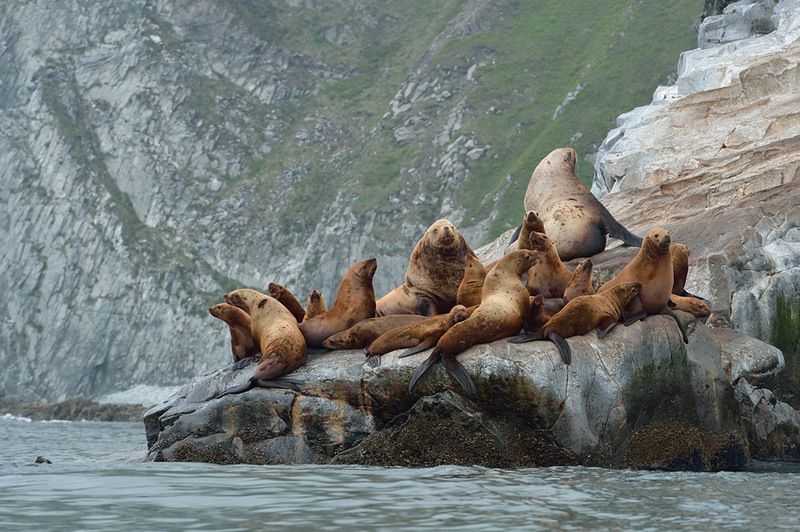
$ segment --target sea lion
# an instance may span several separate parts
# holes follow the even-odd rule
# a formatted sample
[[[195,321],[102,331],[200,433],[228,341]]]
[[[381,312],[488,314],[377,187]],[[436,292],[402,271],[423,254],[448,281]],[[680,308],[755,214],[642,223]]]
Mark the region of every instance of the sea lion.
[[[306,321],[328,310],[323,297],[321,293],[315,289],[308,294],[305,316],[303,321]]]
[[[607,234],[633,246],[641,246],[642,239],[630,232],[620,224],[580,181],[575,174],[576,152],[572,147],[555,149],[537,165],[532,174],[525,196],[524,205],[527,210],[535,210],[543,222],[546,234],[552,239],[562,260],[566,261],[579,257],[589,257],[605,250]]]
[[[259,346],[256,342],[251,333],[251,318],[245,311],[233,305],[226,303],[221,303],[208,308],[209,313],[213,316],[225,322],[228,326],[231,338],[231,348],[233,355],[234,363],[238,363],[242,360],[255,355],[259,353]]]
[[[262,354],[248,381],[242,385],[229,388],[223,391],[217,398],[230,394],[241,393],[257,386],[297,389],[300,381],[283,377],[306,363],[306,344],[294,316],[283,304],[271,297],[252,289],[239,289],[224,295],[224,299],[229,304],[234,305],[247,312],[251,319],[251,334],[256,340]]]
[[[476,389],[465,368],[454,357],[475,344],[486,343],[516,334],[521,330],[524,319],[530,308],[530,296],[520,277],[540,259],[541,252],[526,250],[516,250],[504,256],[487,275],[483,287],[480,305],[468,319],[454,325],[440,338],[431,354],[416,370],[409,385],[409,392],[412,392],[418,381],[435,362],[441,359],[448,372],[461,386],[468,395],[476,394]]]
[[[305,311],[302,306],[293,294],[287,289],[276,283],[269,283],[268,288],[271,296],[285,306],[292,314],[298,323],[303,322],[305,315]]]
[[[674,309],[687,312],[699,318],[708,317],[711,312],[709,307],[706,302],[696,297],[690,296],[683,296],[672,294],[669,299],[675,304]]]
[[[543,295],[529,296],[530,304],[523,321],[523,330],[530,332],[537,330],[549,320],[551,315],[546,309],[544,303]]]
[[[480,300],[483,283],[487,272],[484,266],[476,256],[471,255],[467,257],[467,263],[461,283],[459,285],[456,298],[457,304],[469,307],[480,304]]]
[[[670,252],[672,257],[673,271],[673,279],[672,294],[704,300],[704,298],[690,293],[685,290],[685,285],[688,275],[690,250],[685,244],[679,243],[675,243],[670,246]]]
[[[386,332],[372,342],[365,350],[369,365],[375,367],[380,365],[381,355],[402,348],[410,348],[398,357],[406,357],[434,346],[441,336],[454,324],[465,320],[474,312],[477,306],[466,308],[462,305],[456,305],[448,313],[425,318],[420,322],[404,327],[399,327]]]
[[[456,304],[457,292],[467,264],[466,258],[475,254],[463,237],[449,220],[441,219],[432,224],[415,246],[410,258],[404,283],[377,300],[377,315],[382,316],[396,314],[417,314],[429,316],[446,313]]]
[[[673,281],[672,260],[670,250],[671,239],[668,230],[659,227],[648,230],[638,254],[613,278],[600,287],[598,293],[604,292],[619,284],[629,282],[641,282],[641,290],[628,304],[623,312],[623,316],[626,326],[649,315],[660,314],[670,315],[677,323],[685,342],[689,343],[686,330],[679,318],[668,308]]]
[[[565,304],[576,297],[584,295],[593,295],[595,292],[592,283],[592,273],[593,265],[591,259],[584,259],[576,268],[572,274],[572,276],[564,291],[563,298]]]
[[[369,258],[358,262],[349,268],[339,285],[332,308],[306,321],[300,323],[299,327],[309,347],[322,347],[322,343],[333,334],[346,330],[361,321],[375,316],[376,301],[372,282],[377,266],[376,258]]]
[[[514,249],[532,249],[529,237],[531,232],[545,233],[544,225],[536,212],[531,210],[526,213],[523,217],[523,221],[513,234],[507,248],[513,245]],[[497,260],[486,265],[487,272],[491,270],[496,264]]]
[[[554,315],[537,331],[532,334],[519,335],[508,340],[513,343],[521,343],[541,339],[549,339],[557,345],[563,361],[569,365],[572,358],[570,347],[565,338],[586,334],[593,329],[598,328],[598,337],[603,338],[619,321],[624,308],[630,300],[638,295],[642,287],[641,283],[635,282],[625,282],[617,285],[601,293],[593,295],[579,296],[567,303],[563,309]]]
[[[564,264],[560,258],[554,242],[543,233],[531,232],[529,236],[532,249],[540,252],[540,260],[535,263],[527,273],[527,288],[531,296],[540,294],[547,298],[562,298],[565,289],[573,277],[573,273]]]
[[[383,334],[390,330],[408,326],[426,319],[424,316],[405,314],[395,315],[371,318],[362,321],[354,325],[346,330],[335,334],[327,338],[323,343],[323,347],[330,349],[352,349],[365,347]]]

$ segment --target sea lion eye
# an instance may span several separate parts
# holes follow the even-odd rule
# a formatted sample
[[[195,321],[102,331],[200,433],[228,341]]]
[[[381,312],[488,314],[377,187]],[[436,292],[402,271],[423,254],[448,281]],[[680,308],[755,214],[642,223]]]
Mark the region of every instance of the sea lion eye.
[[[433,231],[434,233],[438,233],[438,228],[434,228]]]

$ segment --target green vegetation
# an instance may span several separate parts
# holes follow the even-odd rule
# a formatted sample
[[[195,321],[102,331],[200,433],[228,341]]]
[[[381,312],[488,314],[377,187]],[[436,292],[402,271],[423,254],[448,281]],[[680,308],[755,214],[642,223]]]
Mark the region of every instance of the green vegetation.
[[[795,355],[800,345],[800,305],[797,300],[779,294],[776,300],[776,306],[774,318],[770,334],[769,343],[779,348],[786,354],[790,354]]]

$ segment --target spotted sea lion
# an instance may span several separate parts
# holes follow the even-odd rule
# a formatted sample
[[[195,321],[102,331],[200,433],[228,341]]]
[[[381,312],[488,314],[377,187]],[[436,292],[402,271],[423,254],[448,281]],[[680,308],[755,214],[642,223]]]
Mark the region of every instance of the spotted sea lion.
[[[315,289],[308,294],[305,316],[303,321],[306,321],[328,310],[323,297],[321,293]]]
[[[432,224],[415,246],[410,258],[404,283],[377,300],[377,315],[382,316],[396,314],[417,314],[429,316],[448,312],[456,303],[458,287],[463,278],[467,257],[475,254],[464,238],[449,220],[441,219]]]
[[[407,314],[399,314],[387,316],[371,318],[361,321],[353,326],[346,330],[335,334],[327,338],[322,345],[329,349],[352,349],[365,347],[383,334],[390,330],[411,325],[427,319],[423,316]]]
[[[621,317],[624,308],[630,300],[638,295],[642,287],[641,283],[635,282],[627,282],[618,284],[602,293],[577,297],[565,305],[563,309],[554,315],[539,329],[532,334],[519,335],[508,340],[513,343],[521,343],[534,340],[548,339],[556,344],[564,362],[570,364],[572,359],[571,350],[565,338],[587,334],[593,329],[598,328],[598,335],[601,339],[617,324]]]
[[[616,276],[599,288],[598,293],[604,292],[621,283],[634,282],[642,283],[641,290],[628,304],[623,312],[623,316],[626,326],[649,315],[660,314],[670,315],[677,323],[685,342],[689,343],[686,330],[680,319],[669,309],[670,296],[674,280],[673,275],[670,247],[671,240],[669,232],[665,229],[657,227],[649,230],[645,237],[638,253]]]
[[[462,280],[459,285],[456,298],[457,304],[469,307],[480,304],[480,300],[483,283],[487,272],[484,266],[476,256],[471,255],[467,257],[467,263]]]
[[[242,360],[255,355],[259,353],[260,348],[256,341],[251,334],[251,319],[247,312],[236,306],[226,303],[222,303],[207,308],[210,314],[226,323],[229,329],[231,341],[231,348],[233,355],[234,363],[238,363]]]
[[[302,306],[293,294],[286,288],[276,283],[269,283],[268,288],[271,296],[285,306],[292,314],[298,323],[302,322],[305,316],[305,311]]]
[[[584,295],[593,295],[595,292],[592,283],[592,275],[593,265],[591,259],[585,259],[575,269],[569,282],[565,288],[563,298],[565,304],[576,297]]]
[[[547,298],[563,298],[564,291],[574,275],[560,259],[554,242],[543,233],[531,232],[529,236],[532,249],[540,252],[540,259],[530,269],[527,273],[527,288],[531,296],[540,294]]]
[[[376,258],[369,258],[358,262],[349,268],[339,285],[332,308],[306,321],[300,323],[299,327],[309,347],[322,347],[322,343],[332,335],[345,330],[363,320],[374,317],[376,308],[375,295],[372,282],[377,266]]]
[[[707,303],[699,298],[691,296],[683,296],[672,294],[669,299],[675,304],[674,309],[684,311],[700,318],[707,317],[710,315],[711,311]]]
[[[251,376],[245,384],[226,389],[216,397],[247,391],[254,387],[275,387],[297,389],[300,381],[284,377],[306,362],[306,343],[299,329],[296,319],[288,309],[276,299],[251,289],[239,289],[224,295],[225,302],[244,310],[251,317],[251,335],[257,342],[261,352],[261,356]]]
[[[454,325],[440,338],[431,354],[416,370],[409,385],[409,392],[412,392],[418,381],[437,360],[441,360],[450,375],[457,381],[467,394],[472,395],[476,394],[476,389],[463,365],[456,360],[455,356],[474,345],[489,342],[517,334],[522,327],[524,319],[530,308],[530,296],[520,277],[539,260],[541,253],[529,250],[516,250],[504,256],[487,275],[483,287],[480,305],[468,319]]]
[[[579,257],[589,257],[603,251],[606,245],[606,234],[619,239],[629,245],[640,247],[642,240],[622,226],[579,180],[575,174],[576,152],[572,147],[555,149],[537,165],[532,174],[525,196],[524,204],[527,210],[536,210],[543,223],[545,232],[554,243],[562,260],[566,261]]]

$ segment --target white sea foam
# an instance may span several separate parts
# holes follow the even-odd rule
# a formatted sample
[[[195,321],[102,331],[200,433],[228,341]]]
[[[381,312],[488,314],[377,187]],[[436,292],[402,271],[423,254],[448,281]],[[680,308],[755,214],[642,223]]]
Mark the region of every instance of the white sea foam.
[[[9,413],[6,413],[0,417],[0,419],[7,420],[19,421],[28,422],[32,422],[32,419],[27,417],[19,416],[14,415]]]

